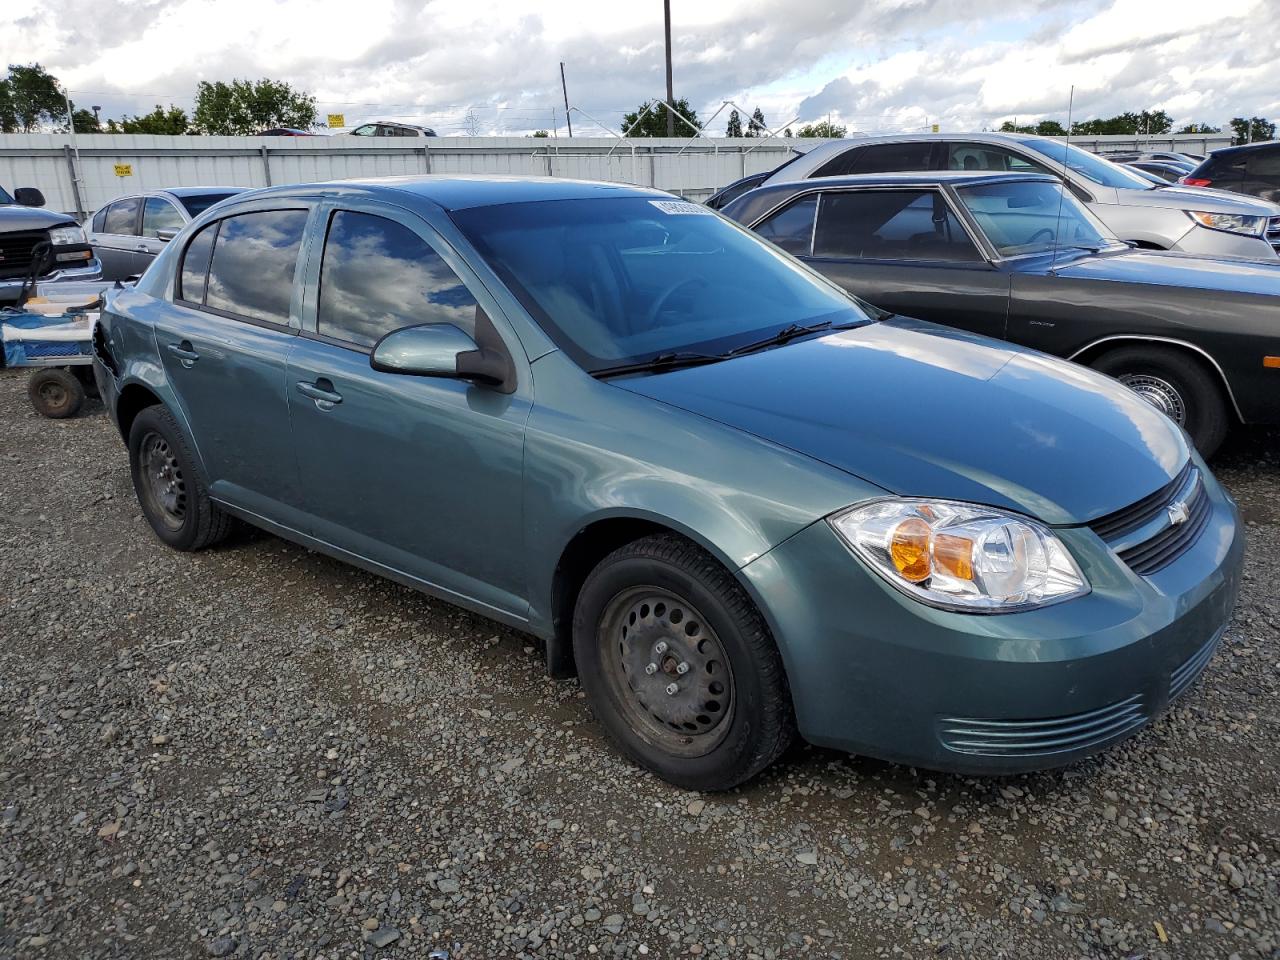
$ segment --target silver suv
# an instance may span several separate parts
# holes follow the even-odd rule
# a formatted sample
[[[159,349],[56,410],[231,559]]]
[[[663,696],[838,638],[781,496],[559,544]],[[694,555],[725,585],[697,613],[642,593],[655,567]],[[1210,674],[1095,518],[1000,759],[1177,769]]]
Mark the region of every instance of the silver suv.
[[[1031,136],[979,133],[872,137],[824,143],[771,174],[763,185],[836,175],[939,170],[984,170],[1050,173],[1064,179],[1070,189],[1120,238],[1146,248],[1273,260],[1280,256],[1280,205],[1218,190],[1176,186],[1158,187],[1126,168],[1060,140]]]

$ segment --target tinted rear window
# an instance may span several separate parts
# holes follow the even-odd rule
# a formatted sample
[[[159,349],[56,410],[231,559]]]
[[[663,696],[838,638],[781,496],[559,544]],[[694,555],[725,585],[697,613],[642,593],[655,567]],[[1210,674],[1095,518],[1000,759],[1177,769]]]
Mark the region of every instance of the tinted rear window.
[[[219,193],[202,194],[178,197],[183,206],[193,219],[213,205],[235,194],[234,192],[223,192]]]
[[[858,174],[896,172],[922,172],[930,169],[933,145],[930,141],[909,142],[873,145],[862,148],[852,172]]]
[[[181,299],[196,303],[203,303],[205,286],[210,259],[218,226],[217,221],[201,229],[189,243],[184,253],[177,296]]]
[[[278,210],[247,213],[222,220],[213,252],[205,300],[205,305],[256,320],[284,325],[288,323],[299,249],[308,215],[306,210]]]

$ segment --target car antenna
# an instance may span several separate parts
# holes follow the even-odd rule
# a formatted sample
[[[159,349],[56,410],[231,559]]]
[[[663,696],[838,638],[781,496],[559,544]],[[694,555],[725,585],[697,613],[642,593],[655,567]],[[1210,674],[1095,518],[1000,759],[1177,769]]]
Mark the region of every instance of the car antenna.
[[[1069,151],[1073,120],[1074,84],[1070,89],[1067,120],[1068,119],[1063,158],[1064,173],[1063,182],[1060,188],[1060,202],[1054,229],[1054,240],[1050,271],[1051,276],[1055,272],[1061,226],[1062,213],[1066,190],[1069,182],[1065,174],[1069,169]]]

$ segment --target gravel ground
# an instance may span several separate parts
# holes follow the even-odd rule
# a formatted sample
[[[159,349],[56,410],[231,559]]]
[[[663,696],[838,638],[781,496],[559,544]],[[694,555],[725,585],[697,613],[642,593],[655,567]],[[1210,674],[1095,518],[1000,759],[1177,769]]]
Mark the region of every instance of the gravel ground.
[[[27,405],[22,376],[0,373],[0,957],[429,957],[667,957],[1280,958],[1280,789],[1276,778],[1280,682],[1280,431],[1248,431],[1235,438],[1215,465],[1247,515],[1251,542],[1242,600],[1221,652],[1199,684],[1168,715],[1120,748],[1061,772],[994,781],[942,776],[802,747],[757,781],[731,794],[698,796],[671,788],[622,761],[604,741],[574,683],[548,680],[530,639],[274,538],[249,532],[216,551],[180,556],[155,541],[134,502],[123,449],[98,405],[72,421],[42,421]]]

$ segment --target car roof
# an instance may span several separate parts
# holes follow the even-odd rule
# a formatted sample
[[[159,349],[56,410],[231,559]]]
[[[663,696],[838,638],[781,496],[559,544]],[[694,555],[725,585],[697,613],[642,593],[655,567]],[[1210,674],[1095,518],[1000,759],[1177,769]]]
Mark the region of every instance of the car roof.
[[[859,174],[810,178],[769,185],[766,189],[772,190],[799,187],[829,189],[842,186],[894,185],[923,186],[933,186],[944,184],[963,186],[992,182],[1022,181],[1027,180],[1061,182],[1052,175],[1033,172],[935,170],[930,171]]]
[[[1241,144],[1220,148],[1213,151],[1212,155],[1218,155],[1238,152],[1280,148],[1280,140],[1272,140],[1270,141],[1259,141],[1252,143]]]
[[[278,194],[340,193],[345,189],[371,195],[390,192],[418,196],[448,210],[456,210],[512,203],[600,198],[641,198],[675,200],[671,194],[658,190],[622,184],[540,176],[446,175],[413,175],[407,176],[330,181],[302,186],[271,188],[254,191],[254,198],[260,198]]]
[[[156,191],[170,194],[176,197],[186,197],[199,196],[212,193],[240,193],[253,188],[239,186],[195,186],[191,187],[182,187],[168,188]]]

